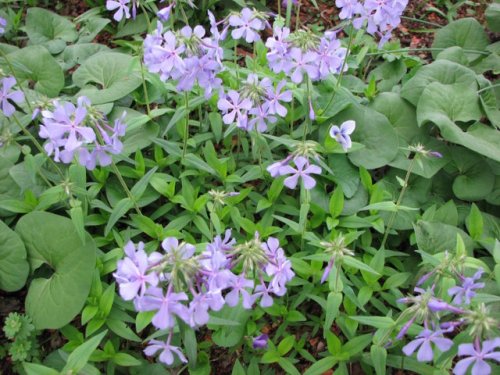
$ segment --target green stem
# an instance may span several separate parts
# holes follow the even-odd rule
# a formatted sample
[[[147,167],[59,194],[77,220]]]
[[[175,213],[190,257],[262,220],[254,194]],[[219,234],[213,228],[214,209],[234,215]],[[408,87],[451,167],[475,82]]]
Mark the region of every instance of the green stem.
[[[441,28],[444,26],[436,23],[435,23],[419,19],[411,17],[403,16],[401,16],[402,19],[411,20],[409,21],[418,22],[424,24]]]
[[[147,113],[149,118],[151,118],[151,113],[149,97],[147,86],[145,78],[144,70],[143,59],[142,61],[143,56],[140,56],[140,62],[141,72],[142,84],[145,98],[146,104]]]
[[[139,5],[143,12],[146,18],[146,20],[148,31],[151,30],[151,22],[147,11],[141,2]]]
[[[308,132],[308,125],[310,124],[312,129],[312,121],[309,114],[310,108],[306,108],[306,120],[304,124],[303,141],[304,142],[306,141],[306,137]],[[309,107],[309,103],[311,103],[311,89],[310,85],[311,85],[309,78],[306,78],[307,88],[307,101],[309,101],[305,104]]]
[[[188,92],[184,92],[185,106],[185,112],[186,110],[185,119],[184,138],[183,145],[183,149],[182,160],[185,157],[187,149],[187,145],[189,134],[189,97]]]
[[[238,60],[237,49],[238,43],[236,39],[234,41],[234,50],[233,54],[234,54],[233,58],[233,62],[235,66],[236,74],[238,82],[239,80],[239,69]]]
[[[338,78],[336,86],[328,103],[324,109],[323,109],[322,113],[326,113],[330,106],[332,104],[335,97],[341,84],[345,69],[346,68],[347,60],[349,56],[352,44],[354,31],[352,24],[350,24],[349,33],[349,37],[346,54],[345,58],[342,64],[341,70]]]
[[[374,56],[393,53],[413,52],[426,51],[443,51],[447,48],[401,48],[403,49],[387,50],[382,50],[375,52],[370,53],[366,53],[365,56]],[[485,56],[489,56],[491,54],[488,52],[476,50],[464,49],[463,52],[468,53],[480,54]]]
[[[30,112],[33,113],[33,108],[32,108],[25,91],[23,87],[20,84],[19,80],[16,75],[15,71],[12,64],[10,60],[4,52],[0,48],[0,54],[5,60],[13,76],[18,84],[18,86],[23,93],[25,98],[25,101],[27,105]]]
[[[403,185],[396,204],[396,210],[392,213],[388,222],[380,248],[383,249],[386,243],[388,236],[398,212],[398,210],[403,198],[408,187],[408,182],[417,159],[420,156],[417,153],[411,161],[407,171]]]
[[[300,16],[301,2],[303,1],[299,0],[297,7],[296,17],[296,21],[295,30],[298,30],[300,26]],[[291,0],[287,3],[294,3]]]
[[[477,91],[478,95],[479,94],[485,91],[498,87],[500,87],[500,84],[494,84],[492,85],[491,85]]]
[[[292,136],[293,132],[295,111],[295,101],[293,97],[292,96],[291,108],[290,117],[291,115],[290,122],[290,136]]]
[[[115,162],[113,161],[112,160],[111,166],[113,171],[117,177],[119,181],[119,182],[128,198],[133,202],[135,210],[136,210],[137,214],[143,216],[143,215],[136,201],[128,187],[125,182]]]
[[[46,152],[36,138],[26,129],[15,115],[12,116],[12,117],[16,123],[25,135],[30,139],[41,154],[46,155],[48,154]],[[66,179],[65,178],[64,175],[61,170],[55,162],[48,155],[47,158],[49,162],[54,168],[62,180]]]
[[[286,11],[286,19],[285,23],[286,27],[290,28],[291,22],[291,18],[293,3],[292,1],[288,1]]]

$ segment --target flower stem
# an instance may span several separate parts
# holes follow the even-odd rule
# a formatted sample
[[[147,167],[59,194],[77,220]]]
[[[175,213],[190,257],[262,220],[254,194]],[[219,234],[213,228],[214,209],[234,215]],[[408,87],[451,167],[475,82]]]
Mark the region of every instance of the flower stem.
[[[188,138],[189,134],[189,96],[187,90],[184,94],[185,104],[185,112],[186,110],[185,119],[185,125],[184,132],[183,137],[184,135],[183,147],[183,151],[182,158],[183,160],[186,154]]]
[[[140,61],[141,73],[142,83],[144,94],[145,99],[146,103],[146,108],[148,116],[149,117],[151,118],[151,113],[149,96],[146,82],[145,77],[144,70],[143,57],[143,53],[141,57],[140,55]]]
[[[410,176],[415,165],[416,161],[419,156],[417,153],[411,161],[407,171],[403,185],[396,204],[396,209],[391,215],[388,222],[380,248],[383,249],[386,243],[388,236],[398,212],[401,203],[407,189]]]
[[[143,216],[143,215],[136,201],[128,187],[125,182],[115,162],[113,161],[112,160],[111,166],[113,171],[117,177],[125,193],[129,199],[133,202],[135,210],[139,215]]]
[[[340,71],[336,86],[328,103],[324,109],[323,109],[322,113],[326,113],[333,101],[338,91],[341,84],[345,69],[347,64],[347,60],[349,56],[353,40],[354,29],[353,28],[352,24],[350,24],[349,31],[349,36],[347,48],[346,55],[342,64],[341,71]]]
[[[23,87],[20,84],[19,80],[16,75],[15,71],[11,62],[6,53],[1,49],[0,50],[0,54],[5,60],[11,72],[13,77],[15,78],[18,85],[18,86],[23,93],[25,98],[25,101],[27,105],[30,112],[33,113],[33,108],[32,108],[25,91]]]
[[[12,117],[21,130],[33,143],[38,150],[38,151],[44,155],[47,155],[47,154],[42,146],[38,141],[22,124],[17,117],[18,116],[13,115]],[[49,162],[54,168],[62,180],[64,180],[64,175],[58,165],[48,156],[46,157]]]

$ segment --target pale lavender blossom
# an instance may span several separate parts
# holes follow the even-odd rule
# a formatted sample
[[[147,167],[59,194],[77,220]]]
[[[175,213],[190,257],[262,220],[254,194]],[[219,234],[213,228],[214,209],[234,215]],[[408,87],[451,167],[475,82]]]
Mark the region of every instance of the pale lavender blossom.
[[[241,98],[239,93],[234,90],[230,90],[227,95],[220,98],[218,102],[218,107],[223,113],[223,122],[226,124],[230,124],[236,122],[237,126],[240,128],[246,129],[247,126],[248,116],[247,112],[253,107],[251,99],[245,98]]]
[[[454,296],[453,303],[459,305],[463,303],[467,305],[471,304],[471,300],[476,294],[475,289],[479,289],[484,288],[485,284],[481,282],[482,283],[476,283],[477,280],[479,280],[484,272],[483,269],[479,269],[472,277],[466,277],[460,276],[463,285],[453,287],[448,290],[448,296]]]
[[[266,274],[272,278],[270,284],[271,289],[273,293],[279,296],[283,296],[286,292],[286,285],[295,275],[292,269],[291,262],[286,257],[283,250],[280,246],[278,239],[273,237],[269,237],[267,242],[262,245],[269,259],[269,263],[265,267]]]
[[[187,301],[188,297],[184,292],[178,293],[173,292],[169,289],[165,294],[161,288],[155,287],[149,287],[145,294],[137,300],[136,307],[140,311],[156,311],[155,315],[153,316],[152,323],[157,329],[172,329],[175,325],[175,316],[177,316],[183,320],[188,324],[190,323],[190,314],[188,309],[182,302]]]
[[[153,356],[160,350],[159,361],[167,365],[172,365],[174,362],[174,354],[178,357],[181,362],[187,363],[188,361],[182,352],[179,347],[170,345],[169,341],[165,342],[157,340],[150,340],[147,347],[144,349],[144,353],[148,356]]]
[[[500,338],[495,338],[495,339],[484,341],[481,348],[479,342],[475,344],[460,344],[458,348],[458,356],[466,356],[468,357],[457,362],[453,370],[453,375],[465,375],[469,367],[472,366],[471,373],[473,375],[489,375],[491,372],[491,366],[484,360],[492,360],[500,363],[500,351],[495,351],[495,349],[500,347]]]
[[[242,275],[233,277],[229,281],[229,286],[232,290],[226,295],[225,300],[228,306],[233,307],[239,303],[241,294],[244,309],[250,309],[256,299],[250,294],[248,290],[254,288],[254,281],[247,279],[243,273]]]
[[[308,190],[312,189],[316,184],[316,180],[309,175],[312,174],[321,174],[322,169],[318,166],[309,163],[308,159],[302,156],[298,156],[293,159],[296,169],[289,165],[280,168],[279,173],[283,175],[291,174],[291,176],[287,177],[284,182],[285,186],[291,189],[295,189],[297,186],[300,178],[304,184],[304,188]]]
[[[3,35],[5,32],[5,27],[7,26],[7,22],[5,18],[0,17],[0,35]]]
[[[106,5],[106,9],[110,11],[112,11],[116,10],[115,14],[113,16],[114,20],[118,22],[122,20],[125,15],[126,20],[127,18],[128,20],[131,16],[130,12],[129,7],[130,0],[107,0]]]
[[[440,330],[434,331],[428,329],[424,329],[416,338],[416,339],[404,346],[402,350],[406,356],[411,356],[419,347],[417,354],[417,360],[420,362],[427,362],[431,361],[434,357],[433,350],[431,344],[433,343],[441,352],[445,352],[449,350],[453,345],[453,341],[447,338],[443,337],[443,331]]]
[[[19,104],[23,102],[25,98],[23,92],[19,90],[12,91],[11,89],[17,84],[16,80],[13,76],[9,76],[1,79],[0,98],[0,109],[6,117],[12,116],[16,110],[13,104],[10,103],[10,101]]]
[[[336,6],[341,9],[339,16],[341,20],[354,18],[353,17],[356,9],[359,4],[358,0],[336,0],[335,3]]]
[[[157,16],[162,22],[167,22],[170,18],[171,13],[172,9],[175,4],[176,3],[172,3],[166,7],[163,8],[158,11]]]
[[[319,56],[316,52],[312,51],[303,52],[300,48],[295,47],[291,49],[290,53],[292,70],[291,74],[291,78],[292,82],[298,84],[302,82],[304,78],[304,75],[306,75],[313,81],[319,79],[319,69],[317,64]]]
[[[229,17],[229,24],[234,28],[231,33],[232,37],[236,40],[244,38],[247,43],[252,43],[256,41],[260,40],[259,32],[265,29],[265,24],[261,19],[257,18],[252,10],[248,8],[243,8],[240,14],[234,14]]]
[[[342,147],[346,151],[353,146],[351,140],[350,135],[354,132],[356,125],[355,121],[349,120],[342,123],[340,127],[335,125],[330,129],[330,136],[336,140]]]
[[[267,98],[263,105],[268,111],[270,115],[274,114],[278,114],[279,116],[284,117],[287,115],[287,109],[279,102],[291,102],[293,99],[292,91],[290,90],[283,91],[286,84],[286,80],[282,80],[277,85],[276,89],[270,88],[267,89]]]

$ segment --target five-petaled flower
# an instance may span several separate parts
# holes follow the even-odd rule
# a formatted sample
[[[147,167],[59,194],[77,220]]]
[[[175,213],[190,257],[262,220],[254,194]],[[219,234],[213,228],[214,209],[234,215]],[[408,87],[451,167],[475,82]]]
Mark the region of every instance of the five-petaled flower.
[[[354,132],[356,125],[355,121],[349,120],[341,124],[340,127],[335,125],[330,129],[330,136],[336,140],[342,147],[346,151],[353,146],[351,140],[350,135]]]
[[[500,363],[500,351],[493,351],[500,346],[500,338],[495,338],[495,339],[484,341],[481,348],[478,343],[474,344],[461,344],[458,348],[458,356],[467,356],[467,358],[462,359],[456,363],[453,372],[454,375],[464,375],[472,364],[471,375],[489,375],[491,372],[491,367],[485,360],[490,359]]]

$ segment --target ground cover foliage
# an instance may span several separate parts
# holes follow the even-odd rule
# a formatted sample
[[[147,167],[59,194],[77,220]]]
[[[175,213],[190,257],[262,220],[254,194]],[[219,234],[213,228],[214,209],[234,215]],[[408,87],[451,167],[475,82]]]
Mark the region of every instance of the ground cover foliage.
[[[129,0],[77,2],[69,13],[53,2],[2,0],[0,11],[0,313],[4,325],[0,337],[1,372],[28,374],[308,374],[494,374],[500,372],[500,220],[500,92],[496,74],[500,71],[500,5],[461,1],[436,1],[425,10],[442,18],[443,24],[413,18],[425,35],[433,35],[432,46],[416,51],[401,45],[401,18],[406,8],[418,8],[407,0],[267,1],[222,0],[178,1]],[[329,23],[304,23],[304,9],[329,15]],[[480,17],[474,13],[475,5],[487,9]]]

